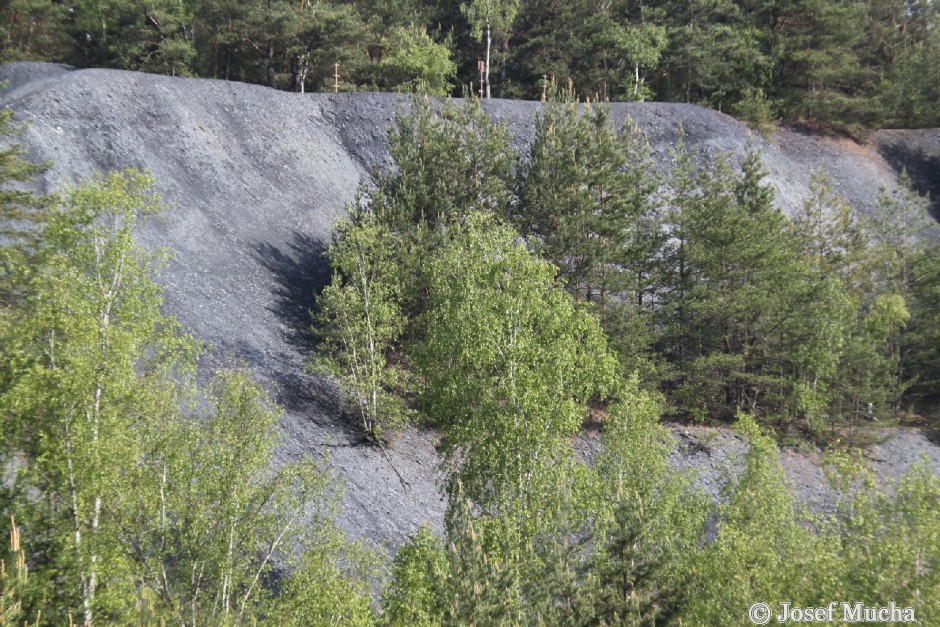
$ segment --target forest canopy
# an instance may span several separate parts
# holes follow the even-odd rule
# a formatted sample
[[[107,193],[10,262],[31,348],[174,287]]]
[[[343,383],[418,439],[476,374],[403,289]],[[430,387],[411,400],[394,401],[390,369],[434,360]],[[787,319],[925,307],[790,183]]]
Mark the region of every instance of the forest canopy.
[[[466,3],[438,0],[312,0],[248,0],[236,3],[205,0],[138,2],[131,0],[4,0],[0,5],[0,62],[31,60],[63,62],[79,67],[103,67],[243,81],[299,91],[420,91],[436,95],[460,95],[466,90],[494,97],[537,99],[545,93],[546,83],[572,84],[579,93],[594,100],[687,102],[704,105],[755,123],[790,121],[841,129],[940,126],[940,8],[933,0],[753,0],[617,0],[599,3],[582,0],[476,0]]]
[[[18,188],[45,167],[25,161],[10,110],[0,115],[0,207],[6,228],[0,249],[0,463],[0,514],[11,541],[0,547],[0,624],[36,622],[103,624],[380,624],[713,625],[744,618],[754,601],[821,607],[838,598],[908,608],[926,625],[940,621],[940,483],[928,464],[915,465],[894,485],[876,481],[858,451],[834,446],[823,454],[843,497],[831,510],[808,511],[797,501],[783,471],[774,432],[824,438],[869,422],[892,420],[935,400],[940,362],[940,259],[923,198],[902,189],[881,194],[878,212],[863,218],[841,200],[821,173],[800,211],[789,220],[776,206],[755,149],[741,159],[702,159],[682,140],[673,148],[670,186],[653,166],[645,138],[630,121],[612,120],[604,104],[579,105],[573,94],[551,92],[538,117],[535,142],[525,160],[512,148],[509,130],[474,101],[404,102],[388,139],[396,168],[378,172],[338,225],[327,254],[334,276],[318,297],[311,365],[337,380],[362,447],[393,447],[399,428],[420,420],[441,434],[439,475],[447,501],[442,529],[421,528],[389,557],[344,536],[334,519],[343,499],[336,471],[311,449],[277,462],[279,408],[242,365],[197,377],[199,345],[164,308],[160,273],[168,253],[136,246],[136,229],[163,210],[150,176],[137,170],[101,176],[51,196],[35,196]],[[719,499],[669,462],[676,445],[661,417],[729,423],[747,447]],[[596,454],[587,459],[576,446],[587,420],[598,426]]]

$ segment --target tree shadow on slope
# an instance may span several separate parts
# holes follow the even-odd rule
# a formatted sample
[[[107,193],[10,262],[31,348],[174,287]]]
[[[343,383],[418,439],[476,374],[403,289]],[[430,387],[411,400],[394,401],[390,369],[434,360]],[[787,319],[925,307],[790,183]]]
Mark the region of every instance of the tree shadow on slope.
[[[269,308],[281,325],[280,332],[283,339],[296,353],[297,361],[289,360],[268,368],[268,374],[276,379],[280,387],[279,400],[286,409],[301,412],[307,415],[316,414],[328,419],[329,424],[336,424],[333,418],[343,414],[343,404],[337,388],[328,378],[308,373],[302,368],[308,357],[316,348],[316,338],[312,328],[317,297],[330,282],[331,274],[326,254],[326,246],[320,241],[295,231],[282,249],[265,241],[251,244],[256,258],[269,272],[273,281],[272,292],[275,300]],[[355,433],[344,424],[344,439],[355,440]]]
[[[320,241],[295,231],[283,249],[266,242],[252,244],[257,259],[270,272],[275,284],[272,292],[275,297],[274,304],[269,308],[282,325],[281,331],[283,339],[300,352],[307,352],[315,347],[316,341],[311,329],[317,296],[329,284],[331,275],[325,245]]]
[[[940,156],[928,154],[921,150],[896,141],[879,146],[879,151],[883,157],[894,170],[899,173],[906,169],[914,190],[920,194],[930,194],[930,212],[936,219],[940,220]]]
[[[329,442],[320,443],[327,447],[348,447],[371,446],[363,435],[362,429],[344,401],[336,382],[327,376],[306,371],[304,366],[317,347],[317,339],[313,329],[317,297],[330,282],[332,274],[326,254],[326,246],[314,238],[295,232],[282,249],[264,241],[251,244],[256,258],[269,272],[274,283],[271,291],[275,298],[270,308],[281,325],[282,338],[296,352],[297,360],[290,358],[264,361],[268,357],[260,354],[252,358],[252,349],[246,345],[238,346],[238,354],[248,356],[250,363],[262,364],[266,374],[274,379],[279,387],[278,400],[287,410],[299,413],[333,431]]]

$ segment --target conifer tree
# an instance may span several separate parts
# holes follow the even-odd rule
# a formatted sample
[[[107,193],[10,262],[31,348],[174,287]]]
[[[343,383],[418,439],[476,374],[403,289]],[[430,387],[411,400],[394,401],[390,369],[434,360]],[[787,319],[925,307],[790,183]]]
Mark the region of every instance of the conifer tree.
[[[605,106],[587,103],[581,110],[571,89],[554,93],[536,122],[536,136],[528,162],[523,165],[518,188],[519,202],[509,218],[529,240],[532,250],[559,267],[561,280],[577,301],[598,302],[602,311],[614,300],[641,304],[651,288],[650,262],[662,240],[653,199],[658,183],[651,171],[645,139],[631,121],[627,121],[619,135],[614,129]]]
[[[16,61],[61,61],[69,59],[73,53],[73,45],[67,29],[68,9],[63,3],[56,3],[45,0],[11,0],[0,5],[0,39],[3,43],[3,49],[0,53],[0,62],[4,63]]]
[[[866,605],[886,605],[893,602],[899,607],[915,607],[917,621],[930,623],[940,618],[940,605],[937,595],[940,590],[940,576],[936,567],[940,560],[937,539],[940,535],[940,481],[935,473],[922,461],[913,465],[892,488],[894,494],[889,497],[886,489],[872,485],[857,492],[844,507],[848,514],[833,525],[832,538],[834,542],[835,566],[844,575],[836,581],[836,596],[853,599],[866,599]]]
[[[16,188],[15,184],[29,182],[48,168],[50,164],[39,164],[24,159],[25,151],[16,141],[17,136],[22,133],[22,127],[15,123],[13,110],[8,108],[0,112],[0,201],[0,316],[18,300],[17,283],[23,281],[25,277],[15,275],[20,270],[27,270],[29,265],[27,261],[37,241],[38,229],[46,217],[50,199]]]
[[[615,193],[618,197],[612,215],[606,216],[608,236],[603,242],[601,274],[602,292],[600,303],[600,316],[612,348],[627,371],[640,370],[645,379],[656,379],[656,357],[652,351],[657,335],[654,329],[663,251],[668,237],[664,224],[663,212],[658,195],[662,179],[654,172],[648,141],[629,118],[622,128],[618,139],[621,153],[625,162]]]
[[[531,550],[524,553],[523,581],[522,588],[526,604],[526,612],[530,623],[541,625],[571,625],[588,624],[594,621],[594,608],[591,602],[594,583],[589,576],[589,545],[594,538],[589,525],[581,514],[583,506],[575,501],[583,494],[573,494],[576,490],[569,488],[563,492],[556,510],[543,516],[538,534],[534,538]]]
[[[399,112],[397,123],[389,132],[390,154],[397,168],[395,172],[382,173],[378,188],[381,194],[374,202],[379,218],[397,232],[412,230],[420,224],[432,230],[452,224],[472,211],[485,211],[500,215],[504,214],[511,197],[511,180],[515,159],[508,128],[488,115],[475,98],[460,104],[447,100],[439,109],[426,97],[414,97]]]
[[[645,518],[642,500],[623,497],[615,508],[613,525],[607,531],[601,554],[597,558],[593,573],[597,588],[593,596],[596,620],[603,624],[614,624],[638,626],[666,624],[681,611],[681,600],[676,590],[670,590],[664,585],[659,572],[663,565],[662,559],[648,534],[648,524]]]
[[[742,10],[739,2],[731,0],[693,0],[689,2],[666,2],[664,9],[669,18],[668,45],[663,65],[670,69],[664,80],[663,89],[670,100],[706,104],[722,111],[731,110],[749,89],[763,87],[772,71],[772,62],[761,42],[761,35]]]
[[[484,212],[504,216],[512,197],[511,179],[516,160],[507,125],[495,121],[483,110],[478,100],[469,100],[459,105],[448,100],[438,111],[428,98],[413,97],[408,107],[400,109],[396,126],[389,130],[389,149],[396,166],[396,171],[379,173],[377,187],[371,195],[370,206],[380,224],[400,240],[394,256],[400,265],[402,307],[411,322],[405,334],[413,339],[423,334],[417,324],[418,317],[428,307],[429,269],[434,252],[449,240],[448,230],[472,212]]]
[[[884,189],[880,192],[878,210],[872,217],[866,230],[872,255],[869,262],[874,292],[881,295],[894,295],[902,297],[910,316],[900,337],[891,337],[886,349],[895,369],[886,375],[893,380],[899,395],[915,385],[918,397],[931,389],[930,382],[937,378],[936,338],[940,330],[936,297],[938,282],[937,245],[933,243],[936,227],[928,211],[927,201],[911,189],[909,179],[904,174],[901,188],[890,194]]]
[[[25,594],[28,583],[28,568],[26,564],[26,552],[21,543],[20,531],[16,524],[14,517],[10,518],[9,547],[4,547],[3,554],[9,559],[0,559],[0,625],[19,624],[25,617],[22,598]]]
[[[145,5],[135,2],[104,0],[80,0],[74,7],[68,23],[81,55],[81,65],[101,66],[155,72],[171,75],[188,75],[192,72],[195,55],[193,23],[199,4],[192,0],[178,2],[159,0]]]
[[[767,417],[796,404],[793,377],[802,351],[818,346],[799,324],[817,314],[808,314],[814,306],[807,291],[814,283],[788,220],[773,204],[772,190],[761,182],[764,175],[757,152],[750,150],[737,175],[722,156],[709,171],[694,172],[690,153],[680,148],[674,182],[670,231],[674,239],[667,250],[662,312],[664,327],[663,345],[676,371],[668,385],[680,410],[700,419],[729,418],[743,408]]]
[[[776,34],[779,42],[778,49],[779,84],[785,90],[787,105],[791,117],[813,122],[820,121],[840,127],[857,126],[866,122],[865,99],[861,97],[862,87],[869,78],[860,58],[860,51],[866,43],[866,33],[868,21],[867,3],[845,0],[830,2],[819,0],[789,0],[777,8],[777,22],[781,27]]]
[[[510,561],[493,546],[494,535],[498,537],[500,527],[508,521],[486,516],[474,517],[472,503],[461,495],[458,489],[449,505],[446,522],[448,578],[442,582],[446,586],[438,593],[443,605],[443,624],[466,625],[481,625],[518,622],[520,610],[516,574],[519,565]]]

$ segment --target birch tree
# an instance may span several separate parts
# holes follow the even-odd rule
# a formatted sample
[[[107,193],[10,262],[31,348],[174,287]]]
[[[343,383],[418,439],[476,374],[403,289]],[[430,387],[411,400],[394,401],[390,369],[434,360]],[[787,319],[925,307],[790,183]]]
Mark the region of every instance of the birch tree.
[[[403,371],[389,364],[388,358],[403,330],[405,319],[398,304],[399,285],[393,256],[396,249],[391,232],[379,225],[370,209],[354,210],[353,217],[339,226],[337,237],[329,251],[334,273],[332,282],[319,297],[322,345],[315,364],[338,378],[360,427],[368,439],[379,442],[384,432],[400,427],[407,421],[408,413],[404,405],[394,392],[404,380]]]
[[[6,369],[12,383],[1,400],[6,414],[21,417],[12,424],[19,432],[18,443],[30,459],[25,479],[48,497],[45,510],[36,514],[47,519],[54,539],[48,565],[58,571],[70,613],[74,608],[85,623],[93,624],[98,617],[101,568],[106,563],[112,574],[104,591],[133,599],[131,581],[114,576],[122,561],[103,521],[123,496],[116,468],[133,465],[138,453],[126,426],[149,409],[136,403],[142,382],[174,353],[190,347],[175,335],[175,322],[159,314],[160,293],[147,273],[161,255],[143,252],[133,245],[132,234],[140,219],[156,210],[155,200],[147,191],[150,180],[140,173],[114,176],[67,193],[64,205],[51,217],[36,259],[39,268],[28,287],[24,314],[12,332]]]
[[[461,489],[466,497],[493,512],[506,505],[523,520],[531,508],[541,508],[552,491],[556,474],[571,457],[569,437],[578,431],[586,414],[588,401],[615,393],[618,384],[615,361],[608,351],[599,323],[552,282],[556,268],[530,255],[513,231],[496,225],[492,218],[477,214],[469,217],[452,242],[438,257],[432,267],[432,309],[428,317],[427,341],[415,359],[427,383],[423,396],[424,407],[444,431],[444,453],[451,465],[449,486],[452,495]]]
[[[519,0],[474,0],[462,6],[462,10],[470,23],[472,36],[479,42],[486,41],[486,52],[484,74],[485,95],[487,99],[491,97],[491,83],[490,79],[492,48],[494,34],[502,39],[504,47],[508,49],[509,30],[519,10],[520,4]]]
[[[320,599],[320,605],[343,615],[350,606],[369,614],[359,577],[340,565],[360,563],[331,522],[340,494],[324,465],[303,459],[272,468],[280,412],[258,385],[242,372],[221,373],[207,389],[195,384],[197,346],[174,319],[161,313],[162,296],[154,275],[165,253],[142,251],[132,240],[140,223],[160,208],[147,175],[128,171],[67,191],[42,232],[20,306],[0,322],[0,405],[7,456],[15,452],[18,461],[0,496],[0,508],[7,517],[13,510],[30,543],[30,582],[22,597],[24,614],[63,624],[77,619],[87,625],[170,621],[180,625],[251,623],[271,600],[270,580],[275,565],[288,569],[296,558],[317,548],[304,563],[306,578],[290,588],[317,597],[303,582],[315,580],[346,588],[348,593]]]

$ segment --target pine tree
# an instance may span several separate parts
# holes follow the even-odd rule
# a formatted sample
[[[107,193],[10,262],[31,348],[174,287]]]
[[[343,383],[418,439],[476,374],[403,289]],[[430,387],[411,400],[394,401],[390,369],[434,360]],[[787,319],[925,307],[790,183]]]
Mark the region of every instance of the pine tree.
[[[554,95],[536,121],[536,136],[528,161],[523,165],[518,188],[519,202],[509,219],[528,238],[532,250],[559,267],[559,277],[577,301],[596,302],[602,311],[617,297],[640,305],[649,290],[649,262],[661,240],[653,198],[658,183],[651,171],[645,139],[629,120],[619,134],[614,130],[605,106],[587,103],[581,110],[571,90]]]
[[[500,527],[505,521],[498,519],[489,519],[485,516],[474,517],[472,504],[457,490],[451,498],[446,518],[447,556],[448,577],[443,581],[438,581],[438,597],[443,606],[444,624],[479,626],[504,622],[518,622],[519,604],[515,571],[518,565],[509,562],[492,547],[491,528],[498,534]]]
[[[495,121],[483,110],[478,100],[470,99],[461,104],[448,100],[439,110],[426,98],[414,97],[399,113],[396,126],[389,131],[390,154],[398,170],[393,173],[383,173],[379,184],[382,206],[376,205],[376,211],[384,222],[397,232],[413,229],[422,224],[432,231],[450,225],[472,211],[487,211],[499,215],[504,214],[511,198],[511,177],[515,160],[508,129],[505,124]]]
[[[647,379],[657,378],[655,358],[652,349],[657,335],[654,329],[662,254],[668,238],[663,222],[663,213],[658,196],[661,180],[654,169],[647,140],[629,118],[621,129],[618,139],[619,149],[624,162],[607,208],[613,209],[602,218],[606,235],[602,245],[600,316],[612,348],[627,371],[640,370]]]
[[[788,113],[791,118],[827,124],[842,128],[862,125],[866,123],[865,101],[862,91],[865,83],[870,77],[860,58],[868,22],[867,3],[850,0],[831,2],[816,0],[790,0],[777,9],[777,23],[781,26],[774,35],[777,39],[779,83],[784,92]]]
[[[188,75],[192,72],[195,55],[193,22],[199,5],[193,0],[182,2],[159,0],[145,5],[124,0],[82,0],[76,4],[69,24],[83,65],[98,67],[111,67],[176,75]]]
[[[370,206],[382,226],[400,240],[394,257],[401,268],[401,305],[410,322],[404,335],[415,340],[423,334],[417,321],[428,305],[429,269],[434,253],[449,240],[449,229],[462,221],[472,212],[485,212],[495,215],[506,215],[512,196],[511,180],[516,160],[507,125],[495,121],[481,107],[479,101],[470,100],[460,105],[447,101],[438,111],[427,98],[414,97],[399,113],[396,124],[389,132],[389,150],[397,169],[393,172],[379,172],[377,187],[370,195]]]
[[[582,507],[574,501],[581,496],[569,488],[564,493],[556,510],[543,516],[539,532],[533,541],[531,553],[525,554],[525,577],[523,583],[523,594],[526,601],[526,611],[530,624],[545,625],[579,625],[592,623],[595,619],[593,606],[591,602],[592,582],[586,574],[588,570],[586,562],[589,555],[588,546],[593,539],[592,531],[580,515]]]
[[[866,229],[871,255],[868,261],[868,271],[872,278],[870,290],[881,298],[880,303],[892,295],[901,298],[910,317],[905,319],[905,327],[911,324],[914,337],[909,338],[907,327],[899,335],[891,334],[882,348],[889,370],[882,373],[894,388],[893,410],[897,410],[901,395],[920,378],[918,368],[925,368],[928,379],[933,344],[929,339],[940,330],[936,325],[936,311],[931,308],[930,292],[936,290],[937,274],[933,268],[934,246],[929,243],[935,226],[929,214],[927,202],[911,189],[909,178],[903,173],[901,188],[891,195],[883,188],[879,195],[878,211],[871,217]]]
[[[670,70],[662,88],[670,100],[707,104],[721,111],[733,110],[736,103],[744,98],[749,89],[765,87],[772,72],[772,61],[761,41],[760,33],[740,7],[740,3],[729,0],[695,0],[691,2],[664,2],[666,13],[669,17],[669,46],[662,64]]]
[[[19,299],[17,284],[22,282],[25,278],[16,276],[19,270],[28,270],[28,260],[32,255],[31,251],[37,243],[38,229],[47,216],[49,199],[13,186],[17,183],[29,182],[48,168],[49,164],[34,163],[23,158],[26,152],[15,140],[23,129],[14,122],[14,113],[12,109],[4,109],[0,114],[0,141],[4,147],[0,151],[0,316]]]
[[[564,84],[571,80],[580,93],[595,94],[594,89],[581,80],[585,73],[575,70],[581,55],[573,54],[582,39],[585,20],[591,8],[587,2],[555,0],[530,0],[520,4],[520,9],[513,26],[513,63],[506,67],[508,84],[500,86],[500,96],[536,100],[542,97],[550,82]]]
[[[25,593],[28,582],[28,568],[26,564],[26,552],[21,543],[20,531],[16,524],[15,519],[11,516],[10,523],[10,536],[9,547],[3,551],[10,559],[0,559],[0,625],[13,625],[18,624],[25,618],[22,599]]]
[[[615,624],[635,626],[666,624],[682,609],[682,600],[677,590],[671,590],[666,587],[660,577],[663,561],[649,535],[642,502],[638,498],[621,498],[614,511],[614,524],[607,530],[602,551],[596,560],[592,574],[597,588],[594,594],[595,618],[601,624]]]
[[[26,60],[63,61],[69,59],[74,49],[67,29],[68,9],[63,3],[57,3],[46,0],[10,0],[0,5],[0,39],[3,43],[3,49],[0,53],[0,63]]]
[[[700,419],[729,418],[742,408],[769,419],[805,410],[805,391],[798,382],[801,365],[813,354],[833,348],[829,337],[816,335],[830,328],[831,317],[816,331],[801,326],[808,320],[821,320],[817,300],[810,292],[820,287],[789,222],[773,204],[772,190],[761,182],[764,175],[757,152],[750,150],[737,175],[722,156],[709,171],[695,171],[689,151],[680,147],[674,172],[669,231],[673,238],[666,250],[659,317],[663,331],[659,344],[674,369],[666,378],[667,388],[679,411]],[[842,309],[831,313],[838,318]]]

